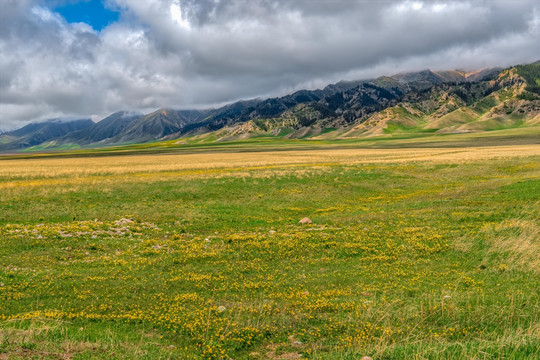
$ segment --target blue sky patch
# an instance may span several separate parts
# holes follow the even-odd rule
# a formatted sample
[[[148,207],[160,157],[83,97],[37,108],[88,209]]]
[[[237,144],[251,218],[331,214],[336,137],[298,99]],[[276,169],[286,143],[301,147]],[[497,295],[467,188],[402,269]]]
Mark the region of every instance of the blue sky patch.
[[[60,14],[70,23],[76,23],[81,22],[86,23],[93,27],[95,30],[99,31],[111,23],[117,21],[119,17],[119,13],[110,9],[105,7],[102,0],[80,0],[65,3],[62,5],[52,7],[52,10]]]

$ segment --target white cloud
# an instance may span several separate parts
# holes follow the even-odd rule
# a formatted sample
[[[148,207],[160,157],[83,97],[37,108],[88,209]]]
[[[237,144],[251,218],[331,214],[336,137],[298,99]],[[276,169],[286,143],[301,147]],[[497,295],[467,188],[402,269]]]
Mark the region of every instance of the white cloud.
[[[183,28],[187,30],[191,28],[189,21],[185,19],[182,12],[181,7],[179,3],[172,3],[170,7],[170,11],[172,19],[179,25]]]

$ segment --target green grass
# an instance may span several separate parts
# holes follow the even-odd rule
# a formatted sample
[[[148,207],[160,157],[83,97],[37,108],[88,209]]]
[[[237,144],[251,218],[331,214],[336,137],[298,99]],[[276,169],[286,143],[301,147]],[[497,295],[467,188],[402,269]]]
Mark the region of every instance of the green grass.
[[[188,154],[274,151],[297,150],[332,149],[396,148],[440,147],[486,146],[540,144],[540,125],[518,128],[504,129],[480,133],[460,134],[407,133],[386,134],[375,138],[343,139],[336,140],[294,139],[287,139],[272,137],[262,137],[236,141],[199,143],[190,139],[160,141],[132,144],[66,150],[51,150],[32,153],[0,155],[0,159],[46,158],[51,157],[80,157],[122,155],[155,154],[165,153]]]
[[[493,95],[491,95],[485,97],[474,103],[471,107],[471,108],[479,113],[485,113],[494,107],[494,106],[498,105],[498,102]]]
[[[326,128],[320,133],[323,134],[324,134],[336,131],[337,130],[339,129],[337,128]]]
[[[107,172],[113,158],[102,156],[104,171],[87,179],[77,175],[20,178],[6,171],[0,178],[0,359],[56,358],[91,359],[300,359],[359,359],[367,354],[375,359],[535,359],[540,355],[539,294],[539,263],[533,254],[538,250],[540,171],[538,156],[448,162],[350,163],[337,161],[331,164],[249,167],[239,173],[224,169],[187,175],[168,171],[117,175]],[[170,142],[91,150],[85,155],[131,153],[168,148],[209,157],[218,152],[303,150],[357,147],[406,147],[411,144],[458,147],[463,143],[476,146],[498,143],[530,144],[536,141],[515,129],[497,134],[389,138],[370,143],[357,141],[255,140],[221,145],[175,147]],[[302,225],[297,222],[307,215],[314,224]],[[1,169],[19,166],[4,160]],[[79,159],[65,158],[66,165]]]
[[[5,135],[1,134],[3,135],[0,135],[0,144],[6,144],[12,141],[12,138],[9,136]]]
[[[46,143],[34,146],[33,146],[20,150],[22,152],[32,152],[43,151],[49,149],[54,149],[55,151],[62,150],[68,150],[79,149],[80,147],[79,145],[75,144],[65,144],[57,145],[53,142],[54,143]]]

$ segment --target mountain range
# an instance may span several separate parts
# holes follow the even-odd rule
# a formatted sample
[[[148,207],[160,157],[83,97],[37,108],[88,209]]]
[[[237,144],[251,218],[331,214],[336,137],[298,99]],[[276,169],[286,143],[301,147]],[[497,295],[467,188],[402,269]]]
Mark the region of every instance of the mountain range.
[[[66,120],[54,119],[39,123],[31,123],[17,130],[0,134],[0,151],[106,145],[143,142],[166,139],[185,138],[195,142],[208,142],[263,137],[308,138],[349,138],[401,133],[452,133],[484,131],[514,127],[540,125],[540,62],[516,66],[505,69],[491,68],[471,72],[459,71],[435,71],[429,70],[385,76],[370,80],[344,81],[315,90],[302,90],[280,97],[240,101],[218,108],[199,110],[180,110],[163,108],[148,114],[120,110],[96,123],[88,119]]]

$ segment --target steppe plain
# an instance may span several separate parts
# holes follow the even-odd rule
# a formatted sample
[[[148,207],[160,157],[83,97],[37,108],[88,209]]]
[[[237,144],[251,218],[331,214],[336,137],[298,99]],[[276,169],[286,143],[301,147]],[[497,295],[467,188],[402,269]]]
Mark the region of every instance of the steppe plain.
[[[354,141],[250,140],[213,145],[187,146],[170,142],[103,149],[2,156],[0,163],[0,359],[359,359],[366,355],[374,359],[532,359],[540,357],[540,241],[540,158],[539,129],[534,127],[486,133]],[[307,216],[312,223],[298,223]]]

